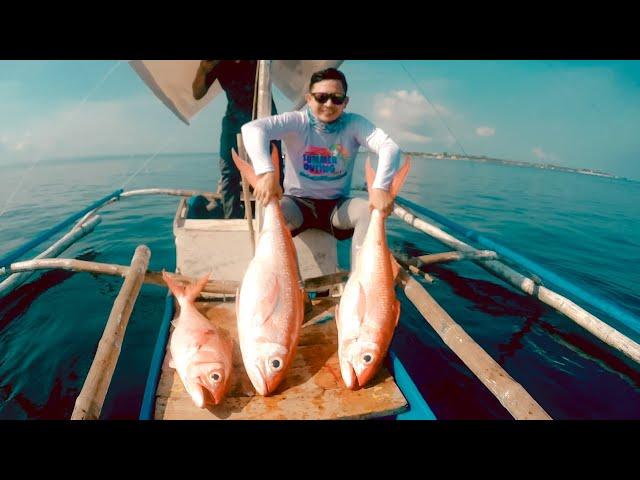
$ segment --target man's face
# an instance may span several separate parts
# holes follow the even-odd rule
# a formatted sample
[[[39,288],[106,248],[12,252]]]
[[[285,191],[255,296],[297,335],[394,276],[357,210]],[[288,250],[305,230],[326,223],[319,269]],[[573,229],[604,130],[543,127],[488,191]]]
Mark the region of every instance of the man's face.
[[[332,122],[339,118],[348,103],[348,97],[346,97],[341,80],[323,80],[314,84],[311,89],[311,93],[307,93],[305,97],[310,108],[315,117],[322,121],[327,123]],[[337,104],[342,100],[342,104]]]

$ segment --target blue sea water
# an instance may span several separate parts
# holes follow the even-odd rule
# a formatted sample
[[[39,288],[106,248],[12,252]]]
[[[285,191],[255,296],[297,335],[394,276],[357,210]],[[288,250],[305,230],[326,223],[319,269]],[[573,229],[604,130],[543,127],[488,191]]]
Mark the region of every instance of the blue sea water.
[[[416,158],[401,195],[506,245],[559,274],[611,300],[640,318],[640,183],[554,171],[467,162]],[[435,283],[424,285],[455,321],[556,419],[640,419],[640,367],[546,305],[523,294],[469,261],[430,267]],[[122,280],[115,277],[57,271],[38,273],[18,289],[0,300],[0,419],[69,418],[89,368]],[[0,218],[0,256],[123,185],[128,190],[153,187],[215,190],[218,172],[216,155],[158,155],[131,178],[145,163],[146,157],[94,158],[42,163],[32,170]],[[403,316],[393,341],[403,362],[438,419],[508,419],[510,415],[439,337],[401,292]],[[172,223],[178,197],[145,196],[127,198],[101,209],[102,223],[90,234],[73,245],[61,256],[128,265],[137,245],[146,244],[151,251],[150,270],[175,269]],[[152,352],[162,317],[166,289],[144,284],[130,319],[118,364],[103,409],[102,419],[137,418]],[[450,250],[393,216],[386,224],[391,248],[416,255]],[[26,167],[3,167],[0,176],[0,210],[25,175]],[[576,302],[640,342],[637,333],[580,301]],[[358,157],[353,186],[362,186],[364,157]],[[339,244],[340,261],[347,265],[349,241]],[[48,247],[48,241],[24,257],[29,258]]]

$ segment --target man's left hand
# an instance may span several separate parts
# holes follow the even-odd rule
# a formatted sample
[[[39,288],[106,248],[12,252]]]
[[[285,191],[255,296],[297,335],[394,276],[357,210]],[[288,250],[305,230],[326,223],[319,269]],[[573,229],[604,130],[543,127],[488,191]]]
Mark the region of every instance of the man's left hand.
[[[383,215],[383,217],[387,217],[392,213],[394,206],[394,199],[390,193],[382,189],[372,188],[370,192],[369,205],[369,209],[376,209],[380,211]]]

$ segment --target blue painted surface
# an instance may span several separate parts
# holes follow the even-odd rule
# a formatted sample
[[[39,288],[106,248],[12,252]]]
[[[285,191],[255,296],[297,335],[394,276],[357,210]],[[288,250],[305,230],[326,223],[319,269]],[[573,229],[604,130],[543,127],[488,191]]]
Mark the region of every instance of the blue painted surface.
[[[395,420],[437,420],[435,415],[418,389],[398,357],[393,350],[389,350],[389,357],[390,369],[396,383],[409,404],[409,410],[395,416]]]
[[[169,327],[174,314],[174,307],[173,296],[167,293],[165,304],[165,309],[149,369],[149,372],[145,388],[139,416],[140,420],[153,420],[155,401],[155,396],[160,376],[163,361],[169,334]]]
[[[16,260],[20,258],[24,254],[33,248],[51,237],[83,216],[87,213],[104,204],[113,198],[118,198],[123,191],[123,189],[119,189],[99,200],[90,206],[79,212],[69,217],[65,220],[48,230],[40,234],[20,247],[9,253],[0,259],[0,268],[8,267]]]
[[[406,206],[418,213],[431,218],[469,239],[495,251],[500,255],[520,265],[531,272],[552,283],[574,296],[600,309],[612,317],[640,334],[640,319],[629,311],[594,293],[569,281],[548,269],[475,231],[458,224],[427,208],[398,196],[395,200],[400,204]]]

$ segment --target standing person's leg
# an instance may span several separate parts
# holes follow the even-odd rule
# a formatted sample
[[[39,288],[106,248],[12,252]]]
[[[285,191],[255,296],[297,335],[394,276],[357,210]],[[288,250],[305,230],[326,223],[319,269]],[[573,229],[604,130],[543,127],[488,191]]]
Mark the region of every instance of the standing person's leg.
[[[221,176],[219,184],[225,218],[242,218],[240,198],[240,173],[233,161],[231,153],[232,148],[237,151],[237,143],[236,134],[239,129],[225,117],[222,122],[222,131],[220,141],[220,172]]]
[[[364,241],[370,221],[370,217],[369,202],[362,198],[349,198],[338,204],[338,208],[335,209],[331,218],[331,224],[335,229],[344,230],[354,229],[353,233],[351,251],[351,271],[355,270],[357,258],[357,254]]]

